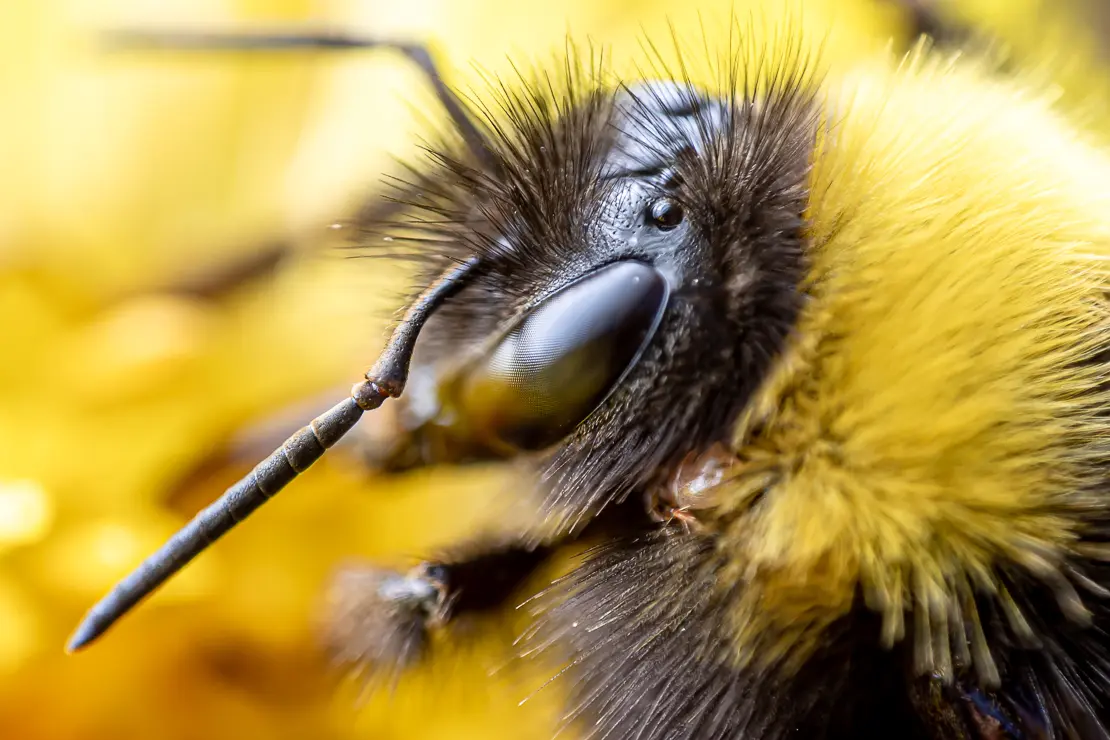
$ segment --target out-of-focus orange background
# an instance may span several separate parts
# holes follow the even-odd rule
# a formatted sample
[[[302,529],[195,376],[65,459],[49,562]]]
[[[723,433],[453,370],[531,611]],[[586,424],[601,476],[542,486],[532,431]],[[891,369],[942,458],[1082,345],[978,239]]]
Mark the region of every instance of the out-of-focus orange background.
[[[328,457],[86,652],[65,657],[64,639],[87,607],[251,464],[197,468],[245,428],[292,404],[306,403],[303,420],[330,405],[319,395],[357,380],[381,346],[406,275],[399,268],[324,251],[330,224],[374,191],[393,154],[411,154],[417,135],[440,114],[416,70],[386,53],[239,55],[104,54],[95,32],[120,26],[258,29],[294,23],[434,42],[451,83],[474,82],[473,61],[498,74],[561,51],[566,33],[609,47],[617,60],[635,57],[641,39],[704,26],[710,36],[729,32],[729,13],[755,11],[768,24],[788,11],[831,66],[849,64],[907,44],[904,16],[884,0],[830,0],[665,2],[661,0],[162,0],[44,0],[3,3],[0,24],[0,737],[13,740],[432,738],[548,738],[554,726],[559,690],[544,691],[518,707],[545,676],[506,663],[512,647],[495,635],[461,656],[402,680],[392,697],[375,696],[360,710],[321,659],[312,628],[328,574],[350,557],[397,563],[496,523],[494,471],[428,471],[388,480],[370,477],[347,455]],[[1010,45],[1029,65],[1048,64],[1051,28],[1069,48],[1071,64],[1045,66],[1075,111],[1099,107],[1106,78],[1097,27],[1049,0],[977,0],[941,4]],[[299,246],[260,279],[220,287],[219,276],[282,240]]]

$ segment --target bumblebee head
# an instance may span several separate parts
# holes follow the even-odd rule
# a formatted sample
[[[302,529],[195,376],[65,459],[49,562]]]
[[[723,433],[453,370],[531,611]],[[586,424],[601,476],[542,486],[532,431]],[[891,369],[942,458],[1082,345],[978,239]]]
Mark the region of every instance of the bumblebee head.
[[[422,405],[415,423],[425,436],[454,436],[506,455],[531,454],[546,482],[548,512],[579,522],[640,487],[692,452],[729,437],[732,424],[780,352],[803,304],[805,184],[816,133],[813,98],[801,75],[787,74],[757,98],[742,91],[711,95],[682,80],[605,88],[570,77],[558,95],[534,85],[503,99],[507,123],[499,122],[489,137],[497,166],[484,168],[460,155],[437,151],[428,170],[412,182],[413,204],[426,215],[417,232],[433,275],[448,261],[478,258],[484,272],[430,320],[417,348],[417,363],[443,366],[433,402]]]

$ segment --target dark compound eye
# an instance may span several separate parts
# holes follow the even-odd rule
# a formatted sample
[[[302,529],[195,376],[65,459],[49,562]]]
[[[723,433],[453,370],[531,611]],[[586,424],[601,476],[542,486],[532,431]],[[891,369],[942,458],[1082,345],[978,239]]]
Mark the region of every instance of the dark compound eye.
[[[461,413],[475,429],[517,449],[541,449],[562,439],[602,403],[636,361],[654,333],[667,302],[668,286],[662,275],[649,264],[625,260],[603,267],[551,296],[523,318],[464,375],[459,397]]]
[[[678,226],[682,221],[684,217],[684,212],[681,206],[672,200],[663,198],[655,201],[651,206],[649,213],[651,223],[661,230],[671,230]]]

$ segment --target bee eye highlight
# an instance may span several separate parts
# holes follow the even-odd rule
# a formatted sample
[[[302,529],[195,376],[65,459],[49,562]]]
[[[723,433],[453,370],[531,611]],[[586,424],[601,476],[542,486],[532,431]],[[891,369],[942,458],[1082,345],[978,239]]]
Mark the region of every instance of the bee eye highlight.
[[[652,224],[661,230],[670,230],[675,228],[684,220],[684,212],[682,206],[668,198],[661,198],[652,203],[649,210],[649,219]]]
[[[624,261],[605,266],[555,293],[522,318],[462,376],[458,394],[459,411],[477,431],[519,450],[538,450],[558,442],[591,414],[619,384],[651,339],[661,319],[669,291],[665,278],[654,268],[641,262]]]

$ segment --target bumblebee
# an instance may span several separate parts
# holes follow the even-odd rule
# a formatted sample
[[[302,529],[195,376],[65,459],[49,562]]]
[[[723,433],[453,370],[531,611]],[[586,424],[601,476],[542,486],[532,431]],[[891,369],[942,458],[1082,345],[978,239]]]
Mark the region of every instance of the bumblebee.
[[[434,657],[433,637],[467,615],[505,605],[561,545],[600,540],[571,571],[529,600],[536,618],[517,649],[550,657],[568,688],[567,721],[589,738],[1096,738],[1110,735],[1108,432],[1110,161],[1034,90],[965,61],[920,48],[898,65],[868,65],[835,80],[824,78],[787,36],[774,46],[730,48],[706,83],[681,64],[634,84],[571,52],[559,72],[493,88],[494,104],[476,109],[445,88],[420,49],[402,48],[426,69],[454,124],[392,196],[399,215],[364,222],[365,248],[399,250],[420,264],[423,284],[378,362],[345,400],[301,430],[94,607],[69,644],[79,649],[317,459],[369,411],[398,396],[371,432],[378,467],[395,470],[444,462],[512,459],[532,482],[514,493],[513,530],[400,574],[375,568],[347,571],[338,579],[329,645],[337,657],[383,675]]]

